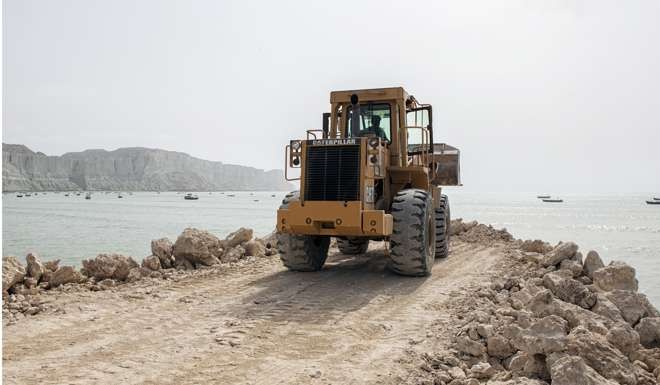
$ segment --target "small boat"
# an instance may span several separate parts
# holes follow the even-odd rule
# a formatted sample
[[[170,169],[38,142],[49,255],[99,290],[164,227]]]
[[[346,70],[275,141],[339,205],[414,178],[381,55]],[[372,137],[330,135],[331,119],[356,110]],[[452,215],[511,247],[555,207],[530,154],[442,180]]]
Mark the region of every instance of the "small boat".
[[[76,192],[76,196],[80,196],[82,194],[80,192]]]
[[[191,193],[187,193],[184,197],[185,200],[198,200],[199,198],[198,196]]]
[[[16,195],[16,197],[21,198],[24,196],[23,194],[19,193]]]
[[[660,198],[656,197],[653,197],[653,200],[660,201]]]
[[[561,199],[542,199],[543,202],[552,203],[561,203],[564,201]]]
[[[253,200],[253,202],[260,202],[258,201],[260,200],[257,199]]]
[[[123,198],[123,196],[120,192],[118,195],[118,198]]]
[[[655,200],[655,199],[653,200],[647,200],[646,203],[652,205],[660,205],[660,200]]]
[[[24,196],[27,197],[31,197],[31,193],[25,193]]]
[[[271,197],[276,197],[276,195],[274,194],[272,194]]]
[[[71,195],[69,193],[65,193],[64,195],[65,197],[69,197]]]
[[[226,196],[231,197],[235,197],[235,194],[229,194]]]
[[[537,198],[540,199],[549,199],[552,197],[549,195],[538,195]]]
[[[90,200],[91,198],[91,194],[89,191],[87,194],[86,192],[85,198],[86,200]]]

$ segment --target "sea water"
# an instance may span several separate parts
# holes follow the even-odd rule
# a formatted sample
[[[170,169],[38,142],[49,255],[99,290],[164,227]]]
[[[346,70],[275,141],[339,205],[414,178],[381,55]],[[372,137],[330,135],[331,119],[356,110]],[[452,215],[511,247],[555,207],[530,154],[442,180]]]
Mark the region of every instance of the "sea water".
[[[184,194],[173,192],[145,192],[123,193],[120,199],[117,193],[94,192],[90,200],[84,199],[85,194],[78,195],[51,192],[19,198],[13,193],[3,194],[3,256],[14,255],[22,258],[29,252],[36,252],[44,259],[62,258],[62,263],[78,265],[83,258],[89,258],[101,253],[120,253],[134,256],[139,259],[150,254],[150,240],[166,236],[174,241],[185,227],[194,227],[207,230],[221,237],[242,226],[253,228],[257,236],[264,236],[274,230],[276,211],[285,192],[241,192],[198,192],[199,200],[184,200]],[[641,290],[649,296],[653,303],[660,306],[660,205],[646,205],[649,194],[605,195],[587,195],[563,194],[564,203],[544,203],[531,193],[471,193],[452,188],[449,192],[452,217],[478,221],[506,228],[518,239],[542,239],[552,243],[560,241],[575,241],[585,255],[588,250],[596,250],[607,263],[612,260],[623,260],[636,268]]]

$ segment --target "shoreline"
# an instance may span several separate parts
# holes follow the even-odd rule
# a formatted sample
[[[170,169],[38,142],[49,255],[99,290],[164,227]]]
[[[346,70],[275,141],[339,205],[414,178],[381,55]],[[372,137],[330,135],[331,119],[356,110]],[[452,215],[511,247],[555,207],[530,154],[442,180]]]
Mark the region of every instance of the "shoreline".
[[[222,240],[210,238],[201,231],[183,239],[205,239],[205,245],[224,249],[230,255],[223,260],[189,252],[200,257],[185,268],[160,269],[160,274],[142,274],[135,281],[110,278],[80,284],[69,283],[33,296],[45,307],[34,315],[22,313],[14,323],[7,323],[8,304],[3,300],[5,383],[74,382],[71,372],[82,366],[99,369],[105,365],[96,360],[97,353],[80,338],[91,325],[102,340],[112,337],[111,348],[104,353],[114,364],[112,372],[128,376],[129,382],[152,383],[202,382],[217,379],[241,383],[255,382],[255,364],[285,382],[304,383],[320,378],[330,383],[344,383],[351,378],[363,378],[365,383],[427,383],[475,385],[488,383],[509,384],[575,384],[575,377],[563,378],[561,373],[576,373],[595,384],[655,384],[660,376],[660,335],[652,335],[660,314],[638,291],[634,268],[620,262],[604,266],[595,252],[582,255],[571,241],[553,246],[540,240],[517,241],[505,230],[453,220],[450,258],[436,261],[432,277],[421,279],[395,276],[385,271],[383,243],[375,243],[366,255],[348,258],[333,249],[328,266],[318,273],[292,273],[284,270],[272,250],[274,237],[254,241],[246,228]],[[62,351],[44,373],[34,371],[46,356],[34,348],[56,337]],[[179,318],[169,330],[181,339],[154,340],[154,317]],[[262,255],[247,256],[240,254],[250,240],[264,247]],[[293,330],[314,337],[310,352],[304,343],[289,339]],[[366,353],[371,359],[346,362],[343,356],[333,358],[335,349],[359,357]],[[136,345],[123,350],[128,330],[135,335]],[[175,359],[189,350],[200,359],[192,362]],[[129,362],[152,356],[150,369]],[[281,360],[276,353],[281,349],[301,358]],[[175,370],[172,379],[165,380],[157,370]],[[156,239],[155,256],[169,246]],[[133,327],[128,329],[116,324],[119,317]],[[60,354],[73,349],[77,355],[65,358]],[[101,369],[97,381],[109,380]],[[68,329],[63,335],[56,332],[61,326]],[[325,338],[336,342],[325,346]],[[126,310],[116,314],[117,305]],[[392,332],[402,335],[392,339]]]

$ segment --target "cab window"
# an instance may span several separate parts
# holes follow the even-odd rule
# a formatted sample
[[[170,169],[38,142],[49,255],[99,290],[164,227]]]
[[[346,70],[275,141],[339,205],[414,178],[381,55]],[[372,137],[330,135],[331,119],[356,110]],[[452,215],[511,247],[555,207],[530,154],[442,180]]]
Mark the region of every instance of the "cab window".
[[[353,106],[348,106],[347,125],[347,137],[358,137],[374,135],[390,141],[391,135],[391,106],[387,103],[367,103],[359,105],[359,123],[353,128]]]

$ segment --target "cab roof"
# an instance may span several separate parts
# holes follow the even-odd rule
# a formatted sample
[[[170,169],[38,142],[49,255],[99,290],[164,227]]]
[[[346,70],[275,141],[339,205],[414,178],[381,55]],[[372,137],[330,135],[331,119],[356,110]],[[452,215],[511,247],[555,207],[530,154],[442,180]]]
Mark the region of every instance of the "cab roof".
[[[330,103],[350,103],[351,95],[356,94],[359,101],[373,101],[396,100],[407,100],[409,95],[402,87],[392,87],[388,88],[364,89],[355,90],[335,91],[330,92]]]

